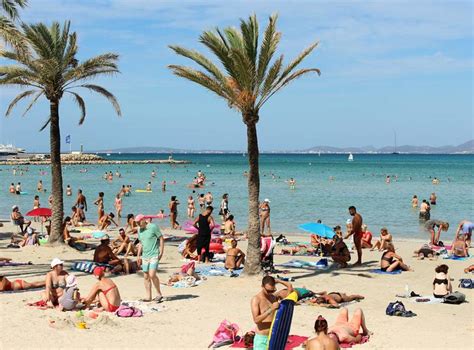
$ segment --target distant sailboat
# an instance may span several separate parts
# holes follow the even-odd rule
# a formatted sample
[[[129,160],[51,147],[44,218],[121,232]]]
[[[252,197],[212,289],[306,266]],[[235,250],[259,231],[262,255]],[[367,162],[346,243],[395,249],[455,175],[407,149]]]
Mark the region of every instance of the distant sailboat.
[[[397,135],[395,129],[394,132],[394,152],[393,150],[392,154],[399,154],[399,152],[397,150]]]
[[[351,152],[348,157],[348,161],[353,161],[354,160],[353,155]]]

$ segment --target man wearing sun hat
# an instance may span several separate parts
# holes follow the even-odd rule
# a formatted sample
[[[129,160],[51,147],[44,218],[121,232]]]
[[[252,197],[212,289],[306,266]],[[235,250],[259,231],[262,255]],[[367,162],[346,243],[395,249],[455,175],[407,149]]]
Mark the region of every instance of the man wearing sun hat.
[[[146,293],[146,297],[143,301],[152,301],[152,291],[151,282],[155,287],[157,295],[153,300],[160,302],[163,300],[162,294],[160,288],[160,282],[156,272],[164,251],[164,239],[160,230],[156,224],[148,223],[144,215],[139,213],[135,218],[135,220],[138,224],[138,238],[141,244],[138,253],[138,263],[141,264],[144,275],[144,282]]]

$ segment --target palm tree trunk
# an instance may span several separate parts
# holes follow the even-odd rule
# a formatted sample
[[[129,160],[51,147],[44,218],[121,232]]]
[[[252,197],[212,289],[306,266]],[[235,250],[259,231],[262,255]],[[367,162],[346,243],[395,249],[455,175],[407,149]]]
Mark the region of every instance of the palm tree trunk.
[[[247,148],[249,165],[248,186],[248,198],[249,202],[248,209],[248,244],[245,268],[245,273],[250,274],[257,274],[261,271],[260,256],[260,233],[259,210],[259,193],[260,189],[259,168],[259,153],[256,123],[255,121],[258,120],[258,116],[247,118],[244,117],[244,120],[251,120],[251,122],[246,122],[247,128]]]
[[[52,206],[51,229],[49,240],[49,243],[54,243],[60,241],[62,237],[63,205],[63,186],[61,162],[61,151],[60,146],[61,144],[59,118],[59,100],[55,101],[50,101],[50,150],[51,154],[52,198]]]

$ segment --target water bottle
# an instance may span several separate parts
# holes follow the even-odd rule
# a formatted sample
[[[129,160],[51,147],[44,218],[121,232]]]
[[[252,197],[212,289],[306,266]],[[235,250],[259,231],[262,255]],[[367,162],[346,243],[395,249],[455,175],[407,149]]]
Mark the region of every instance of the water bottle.
[[[405,287],[405,296],[408,297],[410,296],[410,292],[408,284],[406,284]]]

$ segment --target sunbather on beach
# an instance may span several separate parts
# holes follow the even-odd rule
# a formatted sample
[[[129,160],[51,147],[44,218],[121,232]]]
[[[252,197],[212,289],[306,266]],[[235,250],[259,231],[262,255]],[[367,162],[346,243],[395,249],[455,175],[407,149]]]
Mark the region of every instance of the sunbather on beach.
[[[231,242],[231,248],[228,249],[226,255],[225,268],[231,271],[231,272],[235,269],[239,269],[245,262],[245,255],[237,246],[237,242],[234,238]]]
[[[137,234],[138,230],[138,224],[136,223],[134,214],[128,214],[127,217],[127,224],[125,228],[125,232],[128,236],[132,235]]]
[[[121,303],[121,299],[119,291],[115,283],[111,279],[104,277],[104,273],[105,269],[102,267],[96,267],[93,272],[94,277],[98,278],[98,281],[92,288],[88,296],[82,300],[86,307],[90,307],[92,303],[98,302],[100,305],[100,307],[109,312],[115,312],[119,307]]]
[[[42,300],[46,302],[51,306],[58,305],[58,300],[62,295],[66,286],[66,278],[68,274],[63,268],[64,262],[57,258],[54,258],[50,264],[52,271],[48,272],[46,276],[45,283],[46,290],[42,294]]]
[[[380,265],[382,271],[391,272],[398,270],[409,271],[413,271],[409,266],[404,263],[402,257],[396,254],[393,244],[389,243],[386,250],[382,255]]]
[[[416,257],[420,260],[422,260],[425,258],[427,258],[431,260],[434,260],[436,256],[436,252],[433,250],[429,244],[423,244],[422,247],[415,251],[414,252],[414,257]]]
[[[392,235],[389,233],[387,228],[382,228],[380,231],[380,239],[376,241],[371,249],[371,251],[377,249],[381,251],[385,250],[388,244],[393,242],[392,241]]]
[[[201,279],[199,275],[195,272],[195,262],[193,261],[182,266],[179,272],[175,273],[171,275],[167,283],[170,287],[171,286],[175,283],[184,279],[188,277],[193,277],[195,282],[196,281]]]
[[[314,329],[316,333],[316,337],[309,339],[306,344],[306,350],[338,350],[340,349],[339,345],[336,340],[333,339],[328,336],[328,324],[326,320],[320,314],[314,323]]]
[[[457,257],[465,257],[469,256],[469,252],[468,251],[469,247],[466,241],[466,240],[465,236],[461,234],[462,235],[458,235],[456,240],[452,243],[451,251],[450,252],[452,256]]]
[[[114,223],[115,226],[118,227],[118,225],[114,220],[115,215],[112,213],[108,213],[110,214],[104,214],[99,220],[99,225],[98,223],[99,230],[104,230],[108,228],[111,224],[112,223]]]
[[[22,234],[24,234],[25,233],[27,228],[31,225],[31,221],[25,220],[25,219],[19,210],[19,207],[15,204],[12,208],[11,219],[14,225],[18,226],[20,229]]]
[[[16,279],[12,281],[10,281],[7,277],[3,276],[0,275],[0,292],[9,291],[27,290],[29,289],[40,288],[45,287],[46,283],[45,279],[42,281],[28,282],[22,279]]]
[[[372,234],[368,229],[367,225],[363,224],[362,227],[362,233],[361,242],[362,248],[372,248],[372,244],[371,242],[372,238]]]
[[[436,220],[428,220],[425,224],[425,230],[430,233],[430,244],[433,245],[438,246],[440,237],[441,231],[448,231],[449,227],[449,223],[444,221]]]
[[[198,259],[197,248],[197,244],[198,234],[196,234],[184,241],[178,246],[178,252],[180,252],[183,258],[188,259],[196,260]]]
[[[284,286],[286,290],[286,293],[293,291],[293,287],[290,283],[279,280],[275,280],[272,276],[265,276],[262,280],[261,288],[262,288],[260,292],[251,299],[251,308],[253,319],[257,327],[253,347],[254,350],[266,350],[268,346],[268,338],[273,317],[275,312],[279,307],[280,303],[279,303],[282,298],[277,291],[276,284],[280,284]]]
[[[436,267],[435,272],[436,272],[435,277],[433,281],[433,294],[435,298],[443,298],[447,295],[452,292],[452,287],[450,278],[448,274],[449,267],[445,263]]]
[[[474,229],[474,223],[471,223],[473,222],[466,220],[462,220],[458,226],[456,233],[456,237],[457,237],[462,233],[465,237],[466,242],[468,247],[470,247],[471,243],[472,232]]]
[[[365,296],[357,295],[348,295],[344,293],[336,292],[327,293],[326,291],[322,291],[324,292],[315,293],[317,296],[309,301],[320,306],[327,307],[339,308],[341,303],[347,303],[347,302],[363,300]]]
[[[354,311],[351,321],[349,321],[349,314],[347,308],[342,308],[336,320],[335,324],[328,329],[328,335],[339,344],[346,343],[352,344],[357,344],[361,342],[363,336],[371,337],[369,336],[373,334],[367,328],[365,321],[365,317],[363,311],[359,308]],[[362,329],[362,333],[359,333],[360,329]]]
[[[334,244],[332,248],[331,257],[334,261],[340,265],[340,267],[344,268],[348,266],[347,263],[351,260],[351,256],[346,244],[344,242],[339,236],[334,236]]]
[[[123,268],[121,259],[118,258],[113,252],[109,245],[110,243],[110,237],[106,234],[101,240],[101,244],[95,249],[94,254],[93,261],[97,263],[108,264],[114,266],[112,273],[116,273],[122,271]]]
[[[119,230],[119,235],[112,243],[113,248],[113,252],[116,256],[123,252],[126,255],[136,255],[137,252],[133,243],[130,239],[126,234],[124,229],[122,228],[120,229]]]

